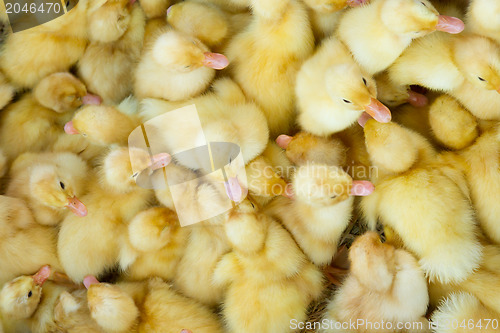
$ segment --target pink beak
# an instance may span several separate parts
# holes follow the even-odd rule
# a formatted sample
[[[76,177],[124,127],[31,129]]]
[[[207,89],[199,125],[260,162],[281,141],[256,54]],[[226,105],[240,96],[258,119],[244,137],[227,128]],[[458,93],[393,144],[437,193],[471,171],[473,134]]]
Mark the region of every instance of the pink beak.
[[[412,105],[416,107],[423,107],[427,105],[428,103],[428,98],[424,95],[418,93],[411,90],[409,90],[408,93],[409,95],[408,102]]]
[[[363,112],[361,116],[357,119],[359,125],[364,128],[364,127],[366,123],[369,119],[373,119],[368,113],[364,112]]]
[[[226,68],[229,64],[229,60],[223,55],[218,53],[205,52],[204,55],[205,57],[203,61],[203,65],[207,67],[219,70]]]
[[[100,96],[88,93],[88,94],[82,97],[82,104],[87,105],[100,105],[102,102],[102,100]]]
[[[439,31],[447,32],[451,34],[457,34],[463,31],[465,26],[463,21],[458,18],[449,16],[441,15],[439,15],[438,20],[438,22],[435,29]]]
[[[73,198],[69,198],[68,200],[68,204],[65,206],[68,208],[76,215],[81,217],[85,217],[86,216],[88,212],[86,207],[75,195]]]
[[[387,123],[391,121],[391,113],[389,109],[379,101],[375,98],[371,98],[370,104],[366,105],[365,107],[365,111],[372,117],[379,122],[383,123]]]
[[[48,265],[44,265],[46,266],[41,267],[39,271],[34,275],[33,274],[33,279],[36,285],[42,286],[45,281],[50,277],[51,271],[51,267]]]
[[[375,189],[374,184],[369,181],[353,181],[351,191],[351,195],[358,196],[367,196],[371,194]]]
[[[281,148],[286,150],[288,146],[293,139],[293,137],[283,134],[279,136],[278,136],[276,140],[277,145]]]
[[[70,121],[66,123],[64,127],[64,131],[68,134],[74,135],[75,134],[79,134],[79,131],[73,126],[73,122],[71,121]]]
[[[99,284],[100,283],[96,278],[95,276],[91,275],[87,275],[86,277],[85,275],[83,282],[84,286],[88,289],[91,285],[95,284]]]

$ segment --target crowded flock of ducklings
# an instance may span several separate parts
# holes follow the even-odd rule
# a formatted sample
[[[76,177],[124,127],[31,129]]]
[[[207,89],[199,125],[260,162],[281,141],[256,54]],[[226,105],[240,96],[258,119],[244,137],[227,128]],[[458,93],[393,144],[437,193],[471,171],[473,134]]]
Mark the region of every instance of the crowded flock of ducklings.
[[[497,332],[500,318],[500,2],[496,0],[187,0],[82,0],[68,13],[47,23],[13,34],[4,7],[1,13],[0,110],[0,332],[126,332],[204,333],[359,332]],[[209,142],[232,142],[240,147],[247,178],[230,177],[229,181],[201,171],[175,153],[195,146],[201,136]],[[159,129],[167,151],[153,155],[128,143],[130,133],[149,120],[194,103],[204,131],[186,122],[166,123]],[[169,182],[190,184],[176,199],[168,188],[146,188],[137,182],[141,170],[154,179],[168,171]],[[211,218],[182,227],[176,209]],[[320,315],[311,320],[311,307],[321,301],[326,305]],[[229,198],[233,207],[220,215],[219,203]],[[365,226],[351,244],[353,222]]]

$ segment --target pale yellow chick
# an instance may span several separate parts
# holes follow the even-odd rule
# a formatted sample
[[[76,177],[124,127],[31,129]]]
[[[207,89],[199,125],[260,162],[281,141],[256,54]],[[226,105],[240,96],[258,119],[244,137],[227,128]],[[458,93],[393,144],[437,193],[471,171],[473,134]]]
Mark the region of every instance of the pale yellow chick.
[[[73,215],[67,215],[61,224],[57,246],[61,263],[69,277],[77,282],[81,282],[87,274],[100,275],[123,259],[124,263],[130,260],[128,251],[124,251],[123,244],[128,233],[128,223],[137,213],[147,208],[152,200],[153,191],[136,186],[130,160],[129,149],[121,147],[110,150],[105,157],[97,175],[91,173],[87,175],[87,179],[89,192],[82,197],[88,208],[88,215],[82,218],[73,219]],[[131,152],[143,169],[147,169],[152,162],[146,151],[131,148]]]
[[[297,0],[281,0],[277,1],[253,0],[251,4],[253,13],[253,20],[242,32],[232,38],[227,48],[227,55],[231,63],[230,70],[236,82],[240,85],[246,96],[260,106],[267,119],[272,139],[280,134],[291,132],[295,122],[295,113],[294,104],[295,98],[294,89],[297,73],[302,63],[312,54],[314,45],[314,38],[309,22],[305,6]]]
[[[4,196],[0,196],[0,209],[2,217],[0,221],[0,264],[2,268],[0,271],[0,286],[14,278],[24,274],[31,274],[37,270],[42,266],[48,264],[57,269],[61,268],[57,258],[56,245],[57,232],[52,228],[38,225],[34,220],[30,211],[26,205],[21,199]]]
[[[106,104],[117,104],[132,93],[133,87],[134,70],[137,65],[142,48],[145,29],[145,16],[139,4],[133,4],[128,0],[107,1],[89,17],[89,38],[90,42],[77,65],[77,74],[85,83],[89,90],[100,95]]]
[[[87,215],[87,209],[85,205],[80,199],[87,191],[86,181],[89,171],[86,162],[76,155],[71,153],[26,153],[21,155],[13,162],[10,173],[11,179],[6,192],[7,195],[24,199],[31,210],[36,221],[43,225],[53,226],[59,224],[67,214],[68,210],[77,217],[83,217]]]
[[[295,89],[297,98],[298,122],[303,130],[319,136],[326,136],[343,130],[354,124],[364,111],[368,112],[372,117],[382,122],[388,122],[391,118],[390,110],[376,99],[377,95],[376,84],[372,77],[355,62],[349,51],[342,42],[335,38],[325,39],[313,56],[303,64],[297,76],[297,81]]]
[[[425,316],[429,299],[427,292],[427,286],[425,276],[416,259],[406,251],[381,242],[379,235],[374,232],[369,232],[358,237],[349,250],[350,272],[340,288],[333,295],[322,321],[327,326],[319,332],[348,332],[352,333],[399,332],[431,332],[428,321]],[[414,328],[418,322],[422,329],[404,330],[396,330],[397,325],[406,324]],[[356,323],[353,328],[351,322]]]
[[[365,126],[366,145],[373,164],[379,173],[371,176],[377,190],[373,194],[363,199],[361,204],[366,220],[373,229],[378,219],[397,233],[405,244],[405,248],[415,255],[430,281],[457,282],[465,280],[479,265],[482,255],[482,248],[478,238],[478,231],[475,221],[474,211],[462,186],[464,179],[463,175],[451,172],[445,163],[439,163],[436,153],[424,138],[412,131],[394,123],[384,124],[369,119]]]
[[[464,23],[458,18],[440,15],[429,0],[416,1],[412,0],[372,0],[366,5],[347,11],[340,20],[336,34],[341,41],[345,43],[361,67],[370,75],[374,75],[388,68],[411,43],[414,39],[425,35],[437,30],[455,34],[461,32],[464,28]]]
[[[362,181],[355,181],[339,167],[310,163],[299,168],[294,175],[292,184],[293,190],[293,199],[283,198],[277,198],[265,208],[265,212],[280,220],[292,235],[300,247],[312,262],[319,266],[328,265],[336,254],[340,239],[351,218],[353,209],[354,195],[369,195],[374,189],[370,182]]]
[[[137,256],[133,262],[127,267],[122,267],[125,271],[125,279],[130,280],[140,281],[152,277],[159,277],[165,280],[171,280],[174,278],[177,266],[186,248],[189,232],[189,228],[180,226],[179,221],[175,212],[165,207],[154,207],[139,213],[131,220],[128,226],[128,237],[131,247],[137,252]]]
[[[17,101],[7,106],[0,115],[0,145],[10,161],[22,153],[29,151],[37,152],[46,150],[56,142],[66,121],[70,119],[72,110],[73,112],[84,103],[99,103],[100,101],[97,96],[88,94],[85,85],[70,73],[64,72],[49,75],[41,80],[35,87],[31,93],[27,93]]]
[[[216,284],[228,285],[228,289],[223,304],[223,313],[228,331],[245,333],[256,332],[294,332],[290,324],[292,319],[303,322],[306,318],[306,311],[309,303],[321,294],[323,287],[323,280],[321,272],[308,261],[285,229],[267,215],[258,212],[254,204],[246,200],[232,210],[224,227],[234,252],[225,255],[217,265],[213,279]]]
[[[159,29],[157,38],[144,49],[140,62],[135,71],[134,93],[140,101],[145,98],[160,98],[173,101],[185,100],[201,93],[209,86],[215,75],[215,71],[225,68],[230,63],[224,55],[217,53],[211,53],[208,47],[199,40],[195,38],[176,31],[171,28]]]

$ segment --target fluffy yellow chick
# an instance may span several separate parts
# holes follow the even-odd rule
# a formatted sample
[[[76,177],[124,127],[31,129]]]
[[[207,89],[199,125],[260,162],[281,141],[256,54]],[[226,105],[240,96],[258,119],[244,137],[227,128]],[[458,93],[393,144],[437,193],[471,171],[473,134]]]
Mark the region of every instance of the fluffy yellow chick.
[[[465,173],[472,201],[476,210],[478,222],[488,238],[498,244],[500,243],[500,231],[497,227],[496,219],[500,212],[494,198],[500,194],[500,177],[498,173],[500,150],[500,132],[498,124],[487,130],[479,136],[479,127],[475,117],[454,99],[443,95],[433,103],[429,112],[429,119],[434,135],[441,144],[450,149],[456,150],[456,153],[447,153],[446,158],[451,158],[455,166]]]
[[[343,13],[342,10],[346,7],[356,7],[369,1],[365,0],[302,0],[309,7],[309,15],[313,32],[317,42],[328,36],[331,36],[337,27],[339,19]]]
[[[406,248],[419,258],[419,263],[431,281],[437,280],[445,283],[463,281],[479,266],[482,255],[482,247],[477,237],[478,233],[473,210],[466,195],[459,184],[464,181],[463,175],[451,174],[445,164],[438,163],[436,153],[425,139],[416,133],[394,123],[382,124],[370,119],[365,126],[366,146],[373,164],[377,169],[378,175],[372,175],[376,190],[373,194],[363,199],[361,205],[367,222],[374,228],[378,220],[393,229],[402,239]]]
[[[500,126],[499,125],[484,133],[477,139],[473,145],[461,152],[467,166],[466,172],[467,178],[471,193],[471,198],[475,208],[476,208],[478,221],[486,236],[497,244],[500,244],[500,229],[495,221],[500,213],[500,208],[494,199],[500,195],[500,175],[499,171],[500,161]]]
[[[86,45],[87,12],[89,8],[89,0],[83,0],[67,13],[51,21],[33,28],[8,35],[7,39],[3,46],[3,50],[0,56],[0,68],[11,83],[18,88],[31,88],[41,79],[50,74],[63,71],[68,71],[78,60],[84,52]]]
[[[500,5],[498,2],[489,0],[471,0],[467,9],[466,18],[466,31],[487,37],[488,37],[494,40],[498,43],[500,43],[500,23],[498,19],[500,12]]]
[[[138,117],[132,113],[136,110],[137,106],[133,98],[128,98],[117,106],[86,106],[76,112],[71,121],[67,122],[64,126],[64,131],[68,134],[74,135],[77,134],[82,135],[88,142],[102,147],[113,144],[126,145],[128,140],[129,135],[139,123]],[[120,127],[115,125],[120,123]]]
[[[389,77],[395,85],[406,86],[412,84],[417,84],[430,89],[448,93],[454,97],[477,117],[481,119],[500,119],[500,96],[498,92],[500,88],[500,46],[488,38],[471,34],[451,35],[438,32],[417,40],[409,47],[403,53],[388,70]]]
[[[313,263],[319,266],[328,265],[336,254],[340,239],[352,216],[354,195],[369,195],[373,190],[373,186],[370,182],[362,181],[355,181],[339,167],[316,164],[309,164],[299,168],[294,175],[293,182],[293,200],[286,198],[278,198],[266,207],[265,212],[280,220],[292,235],[300,247]]]
[[[139,4],[133,4],[128,0],[107,2],[93,13],[89,18],[89,38],[90,42],[77,65],[77,74],[85,83],[89,90],[100,95],[107,104],[119,103],[133,91],[133,77],[134,69],[138,62],[143,43],[145,24],[144,14]]]
[[[232,210],[224,227],[234,252],[225,255],[217,265],[213,279],[216,284],[228,285],[228,289],[223,304],[223,314],[229,332],[292,332],[290,325],[291,320],[304,321],[306,317],[306,310],[309,303],[321,294],[323,285],[322,273],[307,260],[286,230],[268,216],[259,212],[250,201],[245,200]]]
[[[168,8],[167,15],[167,21],[173,28],[186,34],[197,38],[206,45],[211,48],[220,44],[230,33],[234,33],[230,27],[230,23],[225,12],[216,6],[209,4],[196,1],[183,1]],[[197,18],[195,21],[193,17]]]
[[[52,74],[42,79],[35,87],[32,93],[25,94],[21,99],[9,105],[2,113],[0,119],[0,145],[10,161],[23,152],[32,151],[41,151],[45,150],[57,141],[58,136],[62,133],[62,128],[71,116],[70,112],[75,110],[84,103],[100,103],[99,97],[88,94],[85,85],[70,73],[62,73]]]
[[[262,109],[266,116],[272,138],[283,133],[289,133],[295,121],[294,96],[294,88],[297,73],[301,65],[313,52],[314,39],[307,15],[306,7],[297,0],[282,0],[278,1],[254,0],[251,3],[254,16],[252,22],[239,34],[233,37],[227,48],[227,55],[231,62],[231,72],[236,81],[242,88],[246,96],[257,103]]]
[[[428,0],[417,1],[411,0],[372,0],[367,5],[352,9],[343,16],[339,23],[337,34],[340,40],[345,43],[360,66],[366,70],[369,75],[373,75],[384,70],[390,66],[412,42],[416,38],[421,37],[436,30],[444,31],[455,34],[461,32],[464,28],[464,23],[458,18],[440,15]]]
[[[202,305],[175,292],[168,284],[157,278],[142,282],[130,283],[122,283],[115,285],[100,283],[92,276],[87,276],[83,282],[88,289],[87,295],[88,305],[92,318],[107,332],[153,332],[184,333],[188,331],[206,333],[221,333],[222,329],[216,315]]]
[[[130,161],[129,149],[122,147],[111,149],[105,157],[102,165],[98,172],[98,176],[88,175],[89,192],[81,198],[87,205],[89,213],[86,217],[74,219],[72,214],[65,217],[60,228],[58,242],[58,252],[61,263],[69,277],[77,282],[81,282],[87,274],[99,275],[116,264],[121,260],[128,261],[127,252],[122,253],[122,245],[127,234],[127,224],[137,213],[148,207],[153,195],[152,191],[140,187],[136,185]],[[145,151],[134,149],[130,151],[144,170],[151,164],[151,160]]]
[[[53,228],[41,226],[36,224],[30,211],[21,199],[4,196],[0,196],[0,209],[2,217],[0,221],[0,264],[2,268],[0,271],[0,285],[20,275],[33,273],[42,266],[48,264],[56,269],[60,268],[56,251],[56,242],[57,232]]]
[[[228,60],[224,55],[210,52],[209,48],[197,39],[166,27],[163,31],[150,46],[145,48],[135,72],[134,92],[138,99],[151,98],[160,98],[175,101],[184,100],[202,93],[214,78],[216,69],[223,69],[229,64]]]
[[[179,263],[174,281],[174,285],[181,293],[202,303],[211,307],[217,306],[223,299],[225,291],[225,286],[216,285],[211,280],[217,264],[224,254],[228,253],[231,248],[226,236],[223,228],[220,224],[211,222],[202,222],[190,227],[191,230],[187,244],[186,251]],[[206,198],[214,197],[212,193],[201,193]],[[200,200],[204,198],[200,194]]]
[[[126,270],[126,279],[140,281],[153,276],[159,277],[165,280],[173,280],[177,265],[184,253],[186,246],[189,233],[189,228],[179,226],[179,221],[175,212],[165,207],[154,207],[139,213],[131,220],[128,226],[128,236],[130,244],[133,249],[137,251],[137,256],[129,267],[121,267]]]
[[[52,273],[50,266],[43,266],[32,276],[20,276],[5,284],[0,292],[0,310],[7,318],[17,320],[22,320],[26,322],[30,328],[30,332],[37,333],[54,332],[63,329],[54,322],[53,311],[58,295],[66,288],[47,281]]]
[[[439,333],[469,333],[481,331],[487,333],[498,332],[498,324],[500,317],[498,313],[493,311],[484,305],[472,294],[460,292],[452,294],[440,304],[438,310],[433,312],[431,319],[433,323],[434,332]]]
[[[423,330],[405,331],[404,332],[430,332],[429,324],[425,316],[429,300],[425,276],[416,259],[405,250],[397,249],[390,245],[382,243],[379,236],[376,232],[367,232],[356,239],[349,251],[350,273],[344,281],[340,289],[336,291],[329,303],[322,322],[326,326],[319,332],[344,332],[340,328],[350,328],[349,332],[358,333],[387,332],[403,332],[394,328],[406,322],[411,325],[420,324]],[[356,322],[355,328],[349,327],[349,322]],[[378,329],[372,328],[378,325]]]
[[[26,153],[19,156],[12,164],[10,175],[11,180],[6,191],[7,195],[24,199],[31,210],[36,221],[41,224],[54,226],[60,223],[69,209],[77,217],[83,217],[87,215],[87,209],[84,203],[78,199],[87,191],[85,181],[89,172],[87,164],[77,155],[70,153]]]
[[[302,129],[316,135],[325,136],[341,131],[354,124],[364,111],[368,112],[372,117],[382,122],[388,122],[391,118],[389,109],[382,104],[376,99],[377,95],[376,84],[372,77],[365,71],[360,68],[353,59],[348,49],[337,38],[332,38],[323,41],[322,45],[317,49],[316,53],[303,64],[297,77],[296,91],[298,112],[299,110],[298,122]]]

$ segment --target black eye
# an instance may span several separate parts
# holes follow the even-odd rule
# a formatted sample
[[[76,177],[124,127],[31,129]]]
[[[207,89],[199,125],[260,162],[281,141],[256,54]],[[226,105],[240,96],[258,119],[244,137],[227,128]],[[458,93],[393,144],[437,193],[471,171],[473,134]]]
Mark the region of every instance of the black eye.
[[[231,156],[229,159],[229,164],[231,164],[232,160]]]
[[[423,2],[420,3],[425,6],[426,7],[427,7],[425,3]]]
[[[343,98],[343,102],[348,103],[348,104],[353,103],[351,101],[344,99]]]
[[[28,296],[27,294],[28,298],[32,297],[32,291],[29,291]]]
[[[65,184],[62,182],[60,182],[60,186],[64,191],[65,188]]]
[[[67,0],[65,4],[66,4],[66,7],[68,7],[70,3],[70,2],[71,1]]]
[[[478,77],[479,80],[485,82],[483,81],[487,81],[481,77]]]
[[[251,202],[252,208],[255,208],[254,204],[252,203]]]
[[[367,86],[367,82],[365,78],[362,79],[365,86]]]
[[[338,196],[335,195],[330,198],[333,199],[334,199]]]
[[[132,177],[135,177],[133,178],[137,177],[137,176],[139,172],[137,172],[133,174]]]

